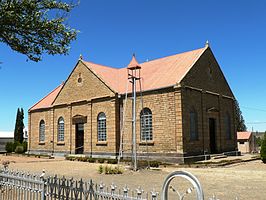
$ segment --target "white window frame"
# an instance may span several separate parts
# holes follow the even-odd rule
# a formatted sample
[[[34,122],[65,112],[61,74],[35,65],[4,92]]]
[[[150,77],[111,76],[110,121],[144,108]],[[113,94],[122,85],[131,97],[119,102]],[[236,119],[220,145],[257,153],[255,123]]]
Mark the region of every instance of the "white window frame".
[[[43,120],[41,120],[39,124],[39,142],[44,142],[45,140],[45,121]]]
[[[64,131],[64,126],[65,122],[64,124],[64,119],[63,117],[59,117],[57,126],[58,134],[57,141],[60,142],[64,142],[64,135],[65,129]]]
[[[147,108],[143,108],[140,114],[140,127],[141,131],[140,138],[141,141],[153,141],[153,134],[152,117],[152,113],[150,109],[146,107]]]
[[[106,141],[107,141],[106,124],[106,116],[104,112],[100,112],[98,115],[97,120],[97,139],[99,142]]]

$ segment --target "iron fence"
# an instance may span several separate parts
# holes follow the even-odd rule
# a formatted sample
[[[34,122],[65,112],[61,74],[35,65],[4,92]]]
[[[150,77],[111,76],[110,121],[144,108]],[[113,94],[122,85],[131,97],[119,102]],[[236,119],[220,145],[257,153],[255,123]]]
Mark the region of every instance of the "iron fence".
[[[40,200],[44,199],[44,193],[43,193],[45,186],[43,179],[40,176],[22,172],[18,172],[5,170],[1,170],[0,175],[0,200],[18,200],[22,199],[27,200]]]
[[[146,192],[140,187],[135,189],[130,189],[126,186],[119,188],[113,183],[109,186],[102,183],[98,184],[89,179],[89,181],[69,179],[63,178],[65,177],[60,178],[56,176],[52,177],[46,177],[44,172],[40,175],[36,175],[20,172],[11,171],[4,169],[0,171],[0,200],[160,200],[168,200],[169,197],[168,192],[174,189],[172,182],[173,178],[182,178],[187,180],[192,185],[182,193],[177,190],[174,190],[175,194],[175,199],[183,200],[184,198],[188,196],[194,191],[195,200],[203,200],[204,196],[202,188],[197,178],[188,172],[180,171],[174,172],[168,175],[165,180],[160,194],[154,190]],[[213,197],[208,199],[211,200],[217,199]]]

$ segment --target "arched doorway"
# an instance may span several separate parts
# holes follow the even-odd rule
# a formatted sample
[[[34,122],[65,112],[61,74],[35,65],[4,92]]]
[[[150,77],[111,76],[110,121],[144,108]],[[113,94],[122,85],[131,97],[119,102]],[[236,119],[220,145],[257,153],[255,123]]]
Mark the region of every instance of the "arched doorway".
[[[75,154],[83,154],[84,152],[84,123],[77,123],[75,128]]]
[[[83,154],[84,152],[84,124],[87,123],[87,117],[85,116],[79,115],[75,115],[72,119],[73,124],[75,124],[75,154]]]

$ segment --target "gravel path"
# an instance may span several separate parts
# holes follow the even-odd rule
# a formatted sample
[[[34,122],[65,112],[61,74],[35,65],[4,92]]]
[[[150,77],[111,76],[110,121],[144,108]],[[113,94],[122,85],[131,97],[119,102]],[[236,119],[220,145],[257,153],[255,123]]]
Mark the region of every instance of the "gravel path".
[[[214,194],[221,200],[226,200],[238,198],[238,199],[257,200],[266,200],[266,164],[264,164],[259,160],[221,168],[190,168],[170,167],[163,168],[159,171],[149,170],[142,170],[135,172],[127,170],[126,169],[122,175],[108,175],[98,174],[97,169],[100,164],[95,164],[73,161],[67,161],[63,159],[48,159],[25,157],[3,156],[1,154],[0,158],[1,162],[8,159],[11,162],[8,168],[21,171],[27,171],[33,173],[41,174],[42,170],[45,169],[47,175],[52,175],[56,174],[60,176],[73,177],[76,179],[83,178],[83,180],[87,180],[92,179],[98,183],[103,182],[107,185],[109,185],[113,182],[122,188],[125,184],[130,188],[136,188],[140,185],[146,191],[150,191],[153,189],[160,192],[165,177],[171,172],[178,170],[184,170],[190,172],[196,176],[202,185],[206,200]],[[173,183],[174,187],[180,189],[180,185],[186,186],[186,183],[176,180]],[[186,188],[181,187],[181,190]]]

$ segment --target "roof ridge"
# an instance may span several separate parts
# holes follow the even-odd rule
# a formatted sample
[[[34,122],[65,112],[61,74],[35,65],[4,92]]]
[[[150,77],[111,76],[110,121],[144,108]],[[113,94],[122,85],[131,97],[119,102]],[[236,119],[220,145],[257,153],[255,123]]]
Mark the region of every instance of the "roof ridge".
[[[104,83],[112,92],[116,93],[117,91],[109,85],[106,81],[106,79],[105,81],[101,74],[97,73],[93,68],[86,64],[86,61],[81,61],[87,68],[89,70],[101,81],[103,82],[101,83]],[[100,64],[95,64],[98,65]],[[114,69],[116,68],[111,68]]]
[[[31,107],[28,111],[31,111],[33,107],[35,107],[37,105],[47,97],[53,93],[53,92],[63,85],[64,85],[64,82],[62,83],[54,89],[40,100]]]
[[[190,53],[194,51],[197,51],[202,49],[202,50],[206,48],[204,46],[203,48],[193,49],[195,50],[185,51],[183,52],[170,55],[161,57],[160,58],[156,58],[142,63],[140,63],[140,65],[143,64],[150,62],[157,61],[158,60],[167,58],[183,54]]]
[[[102,67],[114,69],[117,70],[122,68],[118,68],[111,66],[104,65],[100,64],[90,61],[87,61],[81,60],[86,63],[90,63],[96,65],[98,65]]]
[[[185,51],[183,52],[170,55],[157,58],[150,60],[145,62],[139,63],[141,65],[147,63],[156,61],[162,59],[164,59],[178,55],[189,53],[192,53],[190,52],[201,50],[206,49],[206,47],[201,47],[203,48],[199,48],[188,51]],[[125,67],[119,67],[121,68],[105,65],[101,64],[90,61],[81,60],[86,63],[96,64],[94,65],[99,65],[99,66],[113,69],[118,70],[127,68],[127,66]]]
[[[208,48],[211,48],[209,46],[205,46],[205,47],[198,49],[192,51],[202,50],[201,51],[201,53],[194,59],[192,64],[191,64],[187,70],[180,79],[179,82],[180,83],[191,69],[203,54]]]

